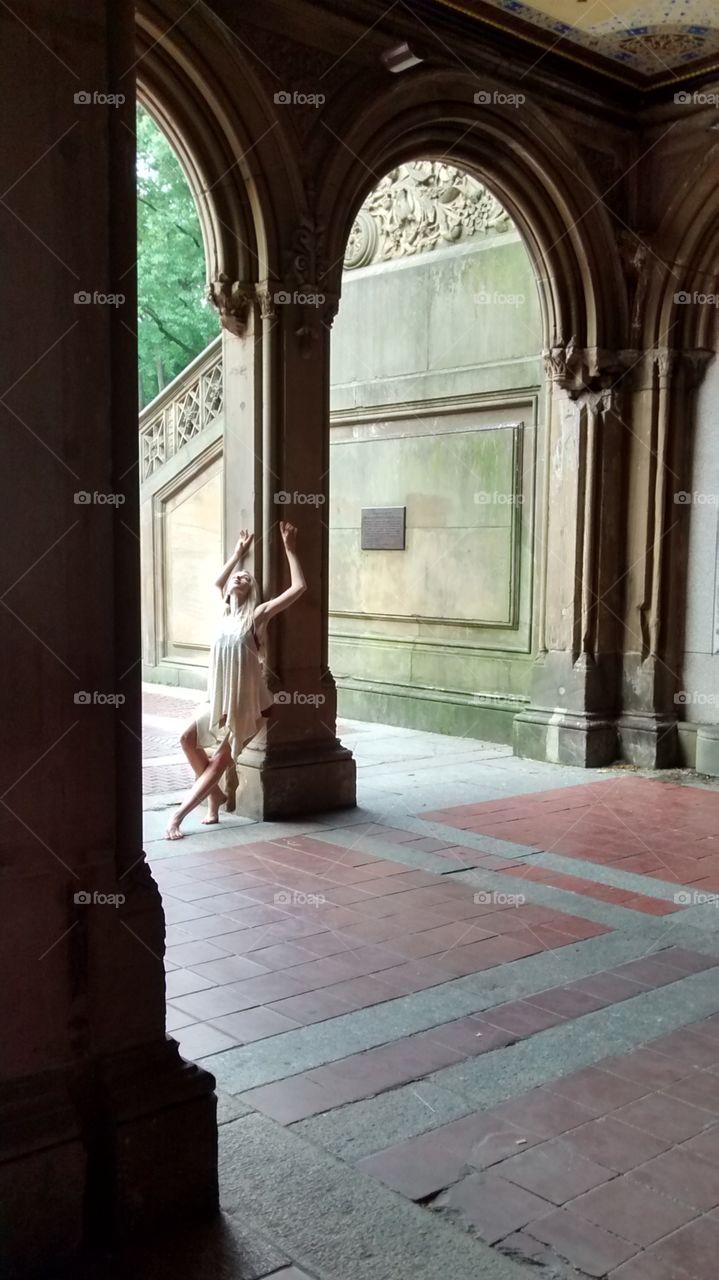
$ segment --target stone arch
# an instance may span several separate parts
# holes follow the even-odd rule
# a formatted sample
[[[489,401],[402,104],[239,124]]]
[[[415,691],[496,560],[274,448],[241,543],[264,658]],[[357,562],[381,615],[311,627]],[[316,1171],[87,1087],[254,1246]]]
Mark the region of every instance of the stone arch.
[[[719,141],[703,156],[700,167],[692,166],[669,208],[653,242],[655,255],[651,260],[643,321],[643,346],[647,349],[667,347],[691,351],[712,350],[716,343],[716,308],[682,303],[677,298],[683,293],[716,293],[719,276],[716,265],[719,260],[719,200],[716,183],[716,171],[719,149]]]
[[[137,15],[137,96],[172,143],[185,172],[198,208],[204,241],[208,281],[223,280],[250,284],[281,275],[282,258],[281,245],[284,210],[302,208],[302,183],[291,141],[286,135],[254,65],[206,6],[191,9],[179,24],[169,27],[150,0],[140,0]],[[223,86],[243,85],[242,114]]]
[[[494,194],[517,225],[533,263],[539,287],[545,347],[616,348],[626,345],[628,324],[626,290],[620,257],[608,214],[580,157],[550,118],[533,108],[531,127],[525,123],[522,111],[510,105],[475,104],[476,81],[471,77],[440,72],[417,76],[376,100],[368,112],[341,133],[345,144],[329,160],[319,202],[320,215],[327,227],[327,260],[340,273],[344,249],[355,214],[376,182],[395,165],[421,156],[446,161],[468,170]]]

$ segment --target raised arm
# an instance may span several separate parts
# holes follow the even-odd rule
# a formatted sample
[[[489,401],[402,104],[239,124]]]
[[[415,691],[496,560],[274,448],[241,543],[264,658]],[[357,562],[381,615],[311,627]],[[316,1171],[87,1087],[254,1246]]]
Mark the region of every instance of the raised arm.
[[[222,594],[224,595],[225,586],[236,565],[241,564],[248,552],[253,540],[253,534],[242,529],[233,553],[230,559],[224,565],[219,576],[216,580],[215,584]]]
[[[303,572],[296,551],[297,528],[288,522],[280,522],[280,530],[284,545],[290,572],[290,586],[282,593],[270,600],[258,606],[255,612],[256,623],[265,625],[272,617],[288,608],[306,591],[307,587]]]

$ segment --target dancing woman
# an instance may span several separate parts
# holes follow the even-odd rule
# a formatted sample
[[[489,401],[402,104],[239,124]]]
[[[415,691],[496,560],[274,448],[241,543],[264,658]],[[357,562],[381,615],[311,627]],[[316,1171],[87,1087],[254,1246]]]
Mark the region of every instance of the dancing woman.
[[[265,603],[259,603],[259,590],[253,575],[241,568],[254,536],[243,530],[232,556],[224,566],[216,583],[224,602],[224,613],[211,648],[208,675],[208,701],[198,711],[181,736],[182,748],[196,775],[194,786],[168,826],[166,839],[182,839],[181,823],[188,814],[207,798],[209,815],[203,820],[205,824],[218,823],[219,808],[226,798],[219,784],[222,776],[257,732],[274,699],[266,687],[261,661],[267,626],[271,619],[294,603],[306,591],[306,583],[296,552],[297,529],[291,523],[281,522],[280,528],[290,572],[290,588]],[[206,753],[207,748],[215,749],[211,761]]]

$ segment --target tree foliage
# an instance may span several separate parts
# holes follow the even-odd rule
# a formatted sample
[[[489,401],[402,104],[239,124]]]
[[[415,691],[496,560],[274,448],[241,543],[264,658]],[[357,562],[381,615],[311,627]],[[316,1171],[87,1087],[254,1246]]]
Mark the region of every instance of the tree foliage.
[[[192,194],[175,152],[147,112],[138,105],[137,117],[138,281],[138,328],[140,403],[144,406],[194,358],[216,335],[219,328],[216,315],[206,300],[205,260],[200,225]]]

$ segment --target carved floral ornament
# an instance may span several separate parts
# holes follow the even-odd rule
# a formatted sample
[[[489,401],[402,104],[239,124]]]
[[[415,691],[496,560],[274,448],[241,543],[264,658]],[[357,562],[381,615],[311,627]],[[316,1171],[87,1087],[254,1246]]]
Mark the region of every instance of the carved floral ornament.
[[[509,230],[513,225],[506,211],[488,190],[466,172],[439,161],[420,160],[398,166],[385,175],[364,202],[351,229],[344,259],[344,268],[348,270],[453,244],[459,240]]]
[[[565,344],[555,345],[543,353],[547,378],[573,399],[583,395],[616,390],[621,385],[625,391],[635,387],[650,386],[654,377],[667,386],[676,372],[681,371],[686,387],[697,387],[714,352],[703,350],[677,350],[669,348],[623,349],[613,351],[601,348],[580,348],[571,340]]]

